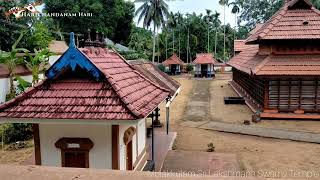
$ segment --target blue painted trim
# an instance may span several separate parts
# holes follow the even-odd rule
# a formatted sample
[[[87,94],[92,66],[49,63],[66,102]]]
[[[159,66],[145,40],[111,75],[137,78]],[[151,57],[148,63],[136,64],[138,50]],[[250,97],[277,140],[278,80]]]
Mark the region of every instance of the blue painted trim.
[[[47,78],[52,80],[53,79],[59,76],[63,70],[71,68],[72,71],[75,71],[77,66],[85,70],[90,74],[97,80],[103,79],[105,77],[101,71],[75,46],[74,38],[74,34],[72,32],[70,35],[70,45],[67,51],[49,68],[46,73]]]
[[[72,31],[70,34],[70,40],[69,47],[75,48],[76,47],[75,44],[74,34]]]

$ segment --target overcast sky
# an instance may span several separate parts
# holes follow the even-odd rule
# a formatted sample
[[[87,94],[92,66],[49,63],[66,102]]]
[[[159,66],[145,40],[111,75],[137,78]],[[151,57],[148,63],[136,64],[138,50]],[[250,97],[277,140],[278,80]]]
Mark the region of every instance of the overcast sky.
[[[173,1],[165,1],[167,2],[169,6],[169,10],[173,12],[180,12],[183,14],[196,12],[194,13],[199,14],[201,13],[204,14],[206,13],[206,9],[210,9],[213,13],[216,11],[221,14],[220,15],[220,19],[223,24],[223,6],[219,5],[219,0],[177,0]],[[231,6],[230,8],[226,7],[226,23],[232,24],[230,25],[234,28],[235,20],[234,14],[231,13]],[[141,6],[141,3],[135,3],[136,9],[140,6]],[[137,18],[135,18],[135,21],[137,21]],[[133,1],[135,0],[130,0]]]

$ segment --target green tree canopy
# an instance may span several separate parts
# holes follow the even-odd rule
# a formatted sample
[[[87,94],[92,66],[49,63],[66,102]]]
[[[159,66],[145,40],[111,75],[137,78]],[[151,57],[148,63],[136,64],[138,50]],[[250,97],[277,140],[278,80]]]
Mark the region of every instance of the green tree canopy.
[[[77,13],[81,12],[86,13],[92,13],[92,18],[91,16],[83,17],[53,17],[54,23],[59,24],[59,26],[63,32],[72,32],[84,34],[86,33],[88,29],[94,29],[105,34],[110,39],[117,43],[127,44],[132,27],[133,20],[134,14],[134,4],[131,2],[123,0],[57,0],[45,0],[45,11],[49,13]]]

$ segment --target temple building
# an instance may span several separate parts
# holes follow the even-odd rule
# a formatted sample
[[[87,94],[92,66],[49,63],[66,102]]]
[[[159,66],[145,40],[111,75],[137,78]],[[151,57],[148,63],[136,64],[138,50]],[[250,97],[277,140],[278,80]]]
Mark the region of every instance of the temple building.
[[[170,97],[170,91],[154,83],[134,69],[131,65],[116,52],[102,47],[103,43],[98,38],[94,41],[88,40],[89,46],[80,49],[75,46],[74,37],[72,32],[68,50],[45,72],[46,79],[12,100],[0,105],[0,123],[33,123],[35,152],[35,161],[37,165],[104,169],[127,170],[142,170],[147,163],[148,158],[146,134],[146,117],[153,113],[160,103],[168,101]]]
[[[290,119],[309,119],[320,120],[320,19],[320,11],[315,8],[308,0],[286,0],[283,6],[265,23],[260,27],[256,28],[254,33],[246,39],[242,51],[227,63],[233,67],[233,80],[231,84],[238,93],[245,97],[248,105],[256,112],[257,118]]]
[[[194,65],[194,69],[195,77],[203,77],[210,78],[215,77],[215,73],[214,66],[218,63],[213,56],[213,54],[209,53],[202,53],[196,55],[196,59],[191,63]]]
[[[162,63],[166,68],[166,72],[167,72],[171,75],[177,75],[181,74],[182,71],[184,67],[184,62],[176,55],[178,54],[173,54],[173,55]]]

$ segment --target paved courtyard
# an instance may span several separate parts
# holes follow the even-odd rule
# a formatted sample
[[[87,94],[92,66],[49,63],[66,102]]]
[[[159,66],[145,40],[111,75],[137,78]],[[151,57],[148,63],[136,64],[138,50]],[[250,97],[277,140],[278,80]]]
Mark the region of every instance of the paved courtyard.
[[[216,174],[220,172],[227,172],[225,171],[235,172],[240,171],[240,167],[239,167],[237,158],[235,154],[215,153],[210,152],[188,151],[184,151],[176,150],[174,151],[169,151],[161,171],[165,172],[188,173],[205,175],[212,174]]]

